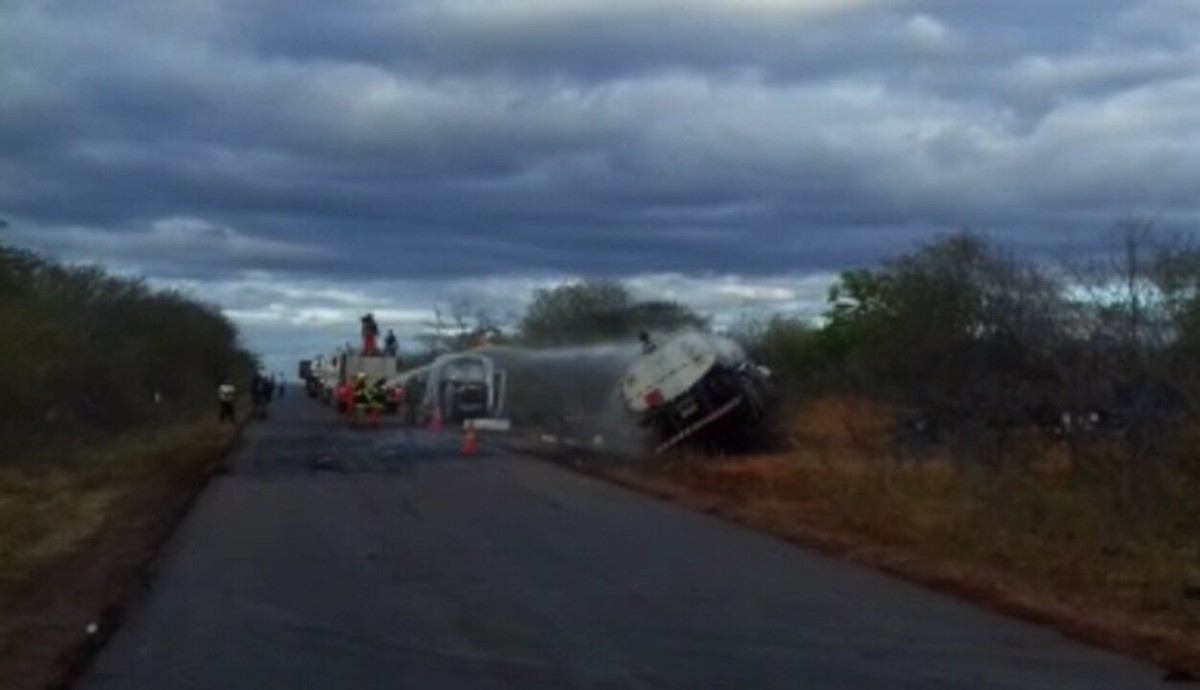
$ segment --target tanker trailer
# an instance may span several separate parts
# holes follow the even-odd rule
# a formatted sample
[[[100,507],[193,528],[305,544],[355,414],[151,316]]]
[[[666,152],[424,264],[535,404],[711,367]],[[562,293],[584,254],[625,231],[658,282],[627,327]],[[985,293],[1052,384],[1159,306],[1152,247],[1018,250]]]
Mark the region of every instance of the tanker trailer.
[[[724,338],[696,331],[686,331],[667,336],[656,343],[647,334],[642,334],[643,352],[627,368],[620,384],[620,392],[625,405],[643,427],[652,431],[656,452],[661,453],[688,440],[705,441],[719,445],[753,433],[764,422],[770,403],[769,372],[750,361],[736,344]]]

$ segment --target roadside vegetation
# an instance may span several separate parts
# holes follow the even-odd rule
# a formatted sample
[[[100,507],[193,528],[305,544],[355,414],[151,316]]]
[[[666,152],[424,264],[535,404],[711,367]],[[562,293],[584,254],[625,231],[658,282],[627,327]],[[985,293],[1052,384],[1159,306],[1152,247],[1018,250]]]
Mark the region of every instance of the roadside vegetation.
[[[682,487],[702,504],[763,529],[821,544],[926,581],[952,586],[1019,613],[1047,619],[1099,641],[1108,640],[1200,667],[1200,334],[1200,249],[1181,239],[1159,237],[1147,223],[1128,223],[1115,234],[1111,252],[1087,261],[1050,264],[1019,258],[968,232],[947,236],[874,268],[844,272],[830,291],[822,320],[785,316],[740,324],[733,334],[754,358],[774,369],[789,403],[781,425],[786,447],[776,454],[738,458],[694,458],[652,466],[625,479]]]
[[[0,421],[0,629],[0,671],[38,688],[45,674],[61,672],[58,655],[75,644],[100,607],[111,604],[134,578],[148,550],[162,537],[232,437],[233,429],[216,425],[216,387],[226,375],[239,384],[247,380],[255,360],[239,346],[234,328],[218,311],[176,293],[151,290],[140,281],[111,275],[96,267],[66,266],[22,250],[0,246],[0,398],[5,404]]]
[[[162,448],[209,440],[218,431],[214,425],[198,423],[215,417],[215,389],[223,376],[246,380],[254,360],[239,347],[234,327],[214,309],[176,293],[151,290],[139,280],[113,276],[96,267],[64,265],[16,248],[0,246],[0,397],[6,404],[0,423],[0,585],[27,571],[32,563],[62,551],[97,527],[132,473],[154,472],[155,467],[141,467],[146,458],[159,458]]]
[[[5,401],[6,413],[0,421],[5,466],[21,464],[44,467],[146,426],[163,427],[213,411],[215,390],[223,375],[245,379],[253,361],[239,348],[235,329],[217,310],[177,293],[152,290],[139,280],[113,276],[96,267],[63,265],[21,250],[0,246],[0,397]]]
[[[1149,607],[1178,607],[1188,581],[1196,580],[1200,528],[1200,250],[1181,241],[1159,241],[1147,225],[1126,225],[1110,255],[1084,264],[1052,266],[1016,259],[974,235],[955,234],[874,269],[845,273],[831,291],[823,325],[811,326],[796,319],[778,318],[739,336],[752,354],[778,370],[794,406],[786,432],[794,449],[808,451],[830,468],[842,462],[878,470],[860,473],[865,481],[937,473],[954,477],[937,485],[940,492],[956,486],[969,498],[974,519],[986,519],[994,536],[1007,524],[1013,538],[1033,537],[1058,542],[1065,553],[1098,563],[1130,558],[1150,572],[1175,562],[1174,583],[1144,600]],[[895,482],[876,482],[881,492],[896,488]],[[982,542],[976,536],[970,528],[960,536]]]

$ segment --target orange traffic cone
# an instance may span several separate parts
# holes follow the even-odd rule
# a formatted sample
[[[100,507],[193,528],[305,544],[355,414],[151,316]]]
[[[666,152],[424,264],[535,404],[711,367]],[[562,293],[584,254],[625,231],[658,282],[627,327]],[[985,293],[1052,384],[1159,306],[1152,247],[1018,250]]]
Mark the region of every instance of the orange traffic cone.
[[[462,457],[471,457],[477,454],[479,447],[479,443],[473,423],[468,423],[465,428],[461,451]]]

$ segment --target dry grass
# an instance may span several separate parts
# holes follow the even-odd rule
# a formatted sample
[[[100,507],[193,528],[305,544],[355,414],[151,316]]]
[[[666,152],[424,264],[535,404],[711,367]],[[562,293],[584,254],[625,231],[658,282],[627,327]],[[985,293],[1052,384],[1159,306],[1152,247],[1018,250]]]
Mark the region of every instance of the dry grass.
[[[80,547],[122,506],[124,499],[145,485],[170,477],[193,464],[198,457],[212,457],[230,433],[207,421],[160,431],[140,432],[108,445],[53,460],[8,467],[0,470],[0,602],[13,586],[28,579],[46,565]]]
[[[124,615],[125,609],[138,595],[148,562],[205,480],[218,466],[235,432],[209,421],[144,430],[103,446],[65,456],[37,458],[0,471],[0,677],[14,690],[65,687]],[[96,635],[84,631],[92,622],[98,626]]]
[[[1026,462],[1000,472],[933,453],[918,462],[898,463],[887,451],[892,416],[885,407],[865,400],[824,400],[798,411],[788,429],[795,448],[789,453],[724,461],[676,464],[653,476],[621,477],[670,495],[673,487],[686,490],[691,501],[757,527],[812,543],[837,545],[837,550],[926,581],[954,584],[952,588],[1022,602],[1016,611],[1039,618],[1038,611],[1058,611],[1050,618],[1068,627],[1073,615],[1098,630],[1136,629],[1200,663],[1200,602],[1185,595],[1200,585],[1200,486],[1181,476],[1154,481],[1152,500],[1132,498],[1129,477],[1115,471],[1083,471],[1060,444],[1036,444]],[[1139,642],[1138,651],[1154,655]]]

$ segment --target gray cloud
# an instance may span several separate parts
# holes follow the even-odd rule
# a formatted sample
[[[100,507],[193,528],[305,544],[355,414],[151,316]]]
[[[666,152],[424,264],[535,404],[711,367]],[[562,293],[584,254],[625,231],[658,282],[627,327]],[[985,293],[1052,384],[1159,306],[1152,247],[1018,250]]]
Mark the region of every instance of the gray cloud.
[[[13,221],[10,238],[68,258],[100,260],[164,280],[232,282],[253,271],[269,271],[275,282],[356,285],[366,276],[431,285],[533,276],[737,276],[756,281],[814,275],[873,262],[933,235],[969,223],[1024,251],[1087,251],[1120,216],[1145,212],[1182,231],[1194,228],[1200,212],[1200,6],[1188,0],[985,1],[927,0],[517,0],[501,3],[472,0],[360,0],[347,4],[267,0],[170,3],[136,0],[114,4],[13,0],[0,10],[0,213]],[[232,301],[230,311],[250,324],[256,316]]]

